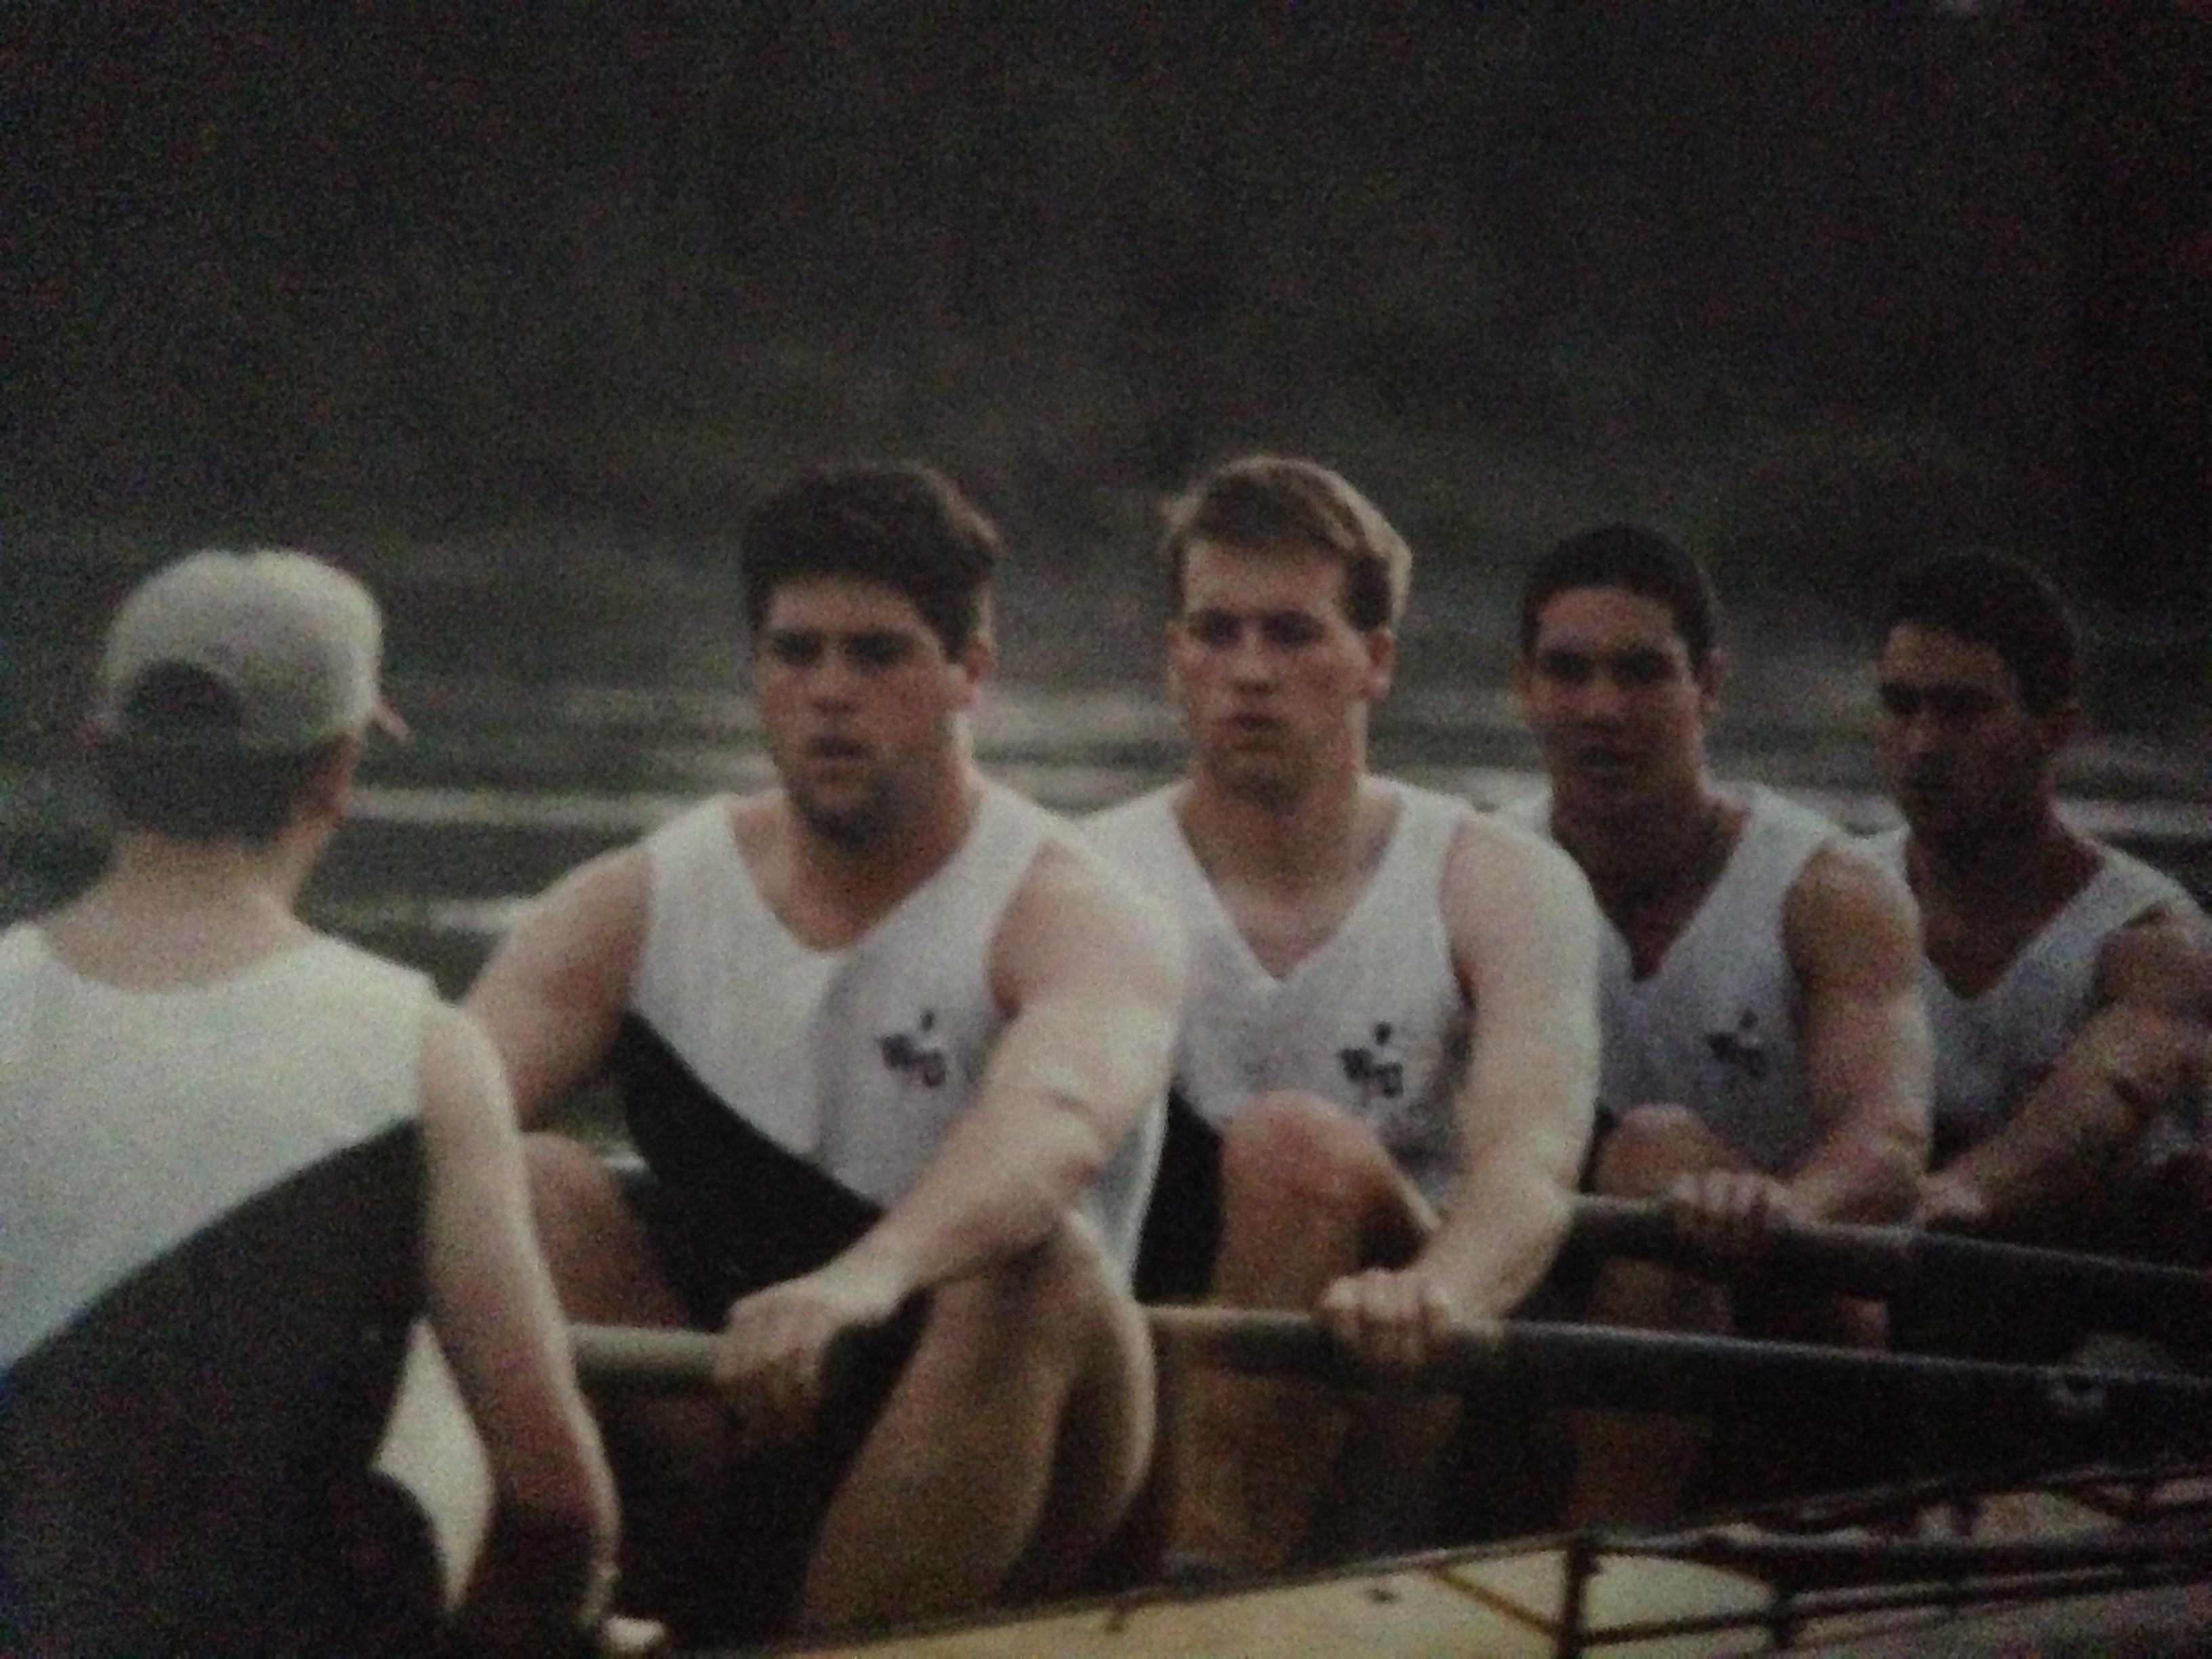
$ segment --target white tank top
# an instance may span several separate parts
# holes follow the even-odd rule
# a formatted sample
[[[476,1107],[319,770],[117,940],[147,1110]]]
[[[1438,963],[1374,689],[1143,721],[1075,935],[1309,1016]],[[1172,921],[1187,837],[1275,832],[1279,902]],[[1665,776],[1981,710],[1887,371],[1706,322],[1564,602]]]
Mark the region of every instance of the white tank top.
[[[1741,791],[1747,815],[1739,839],[1713,888],[1650,975],[1637,979],[1626,939],[1610,924],[1601,933],[1601,983],[1604,1054],[1600,1099],[1614,1110],[1653,1102],[1682,1104],[1759,1169],[1778,1176],[1796,1170],[1825,1133],[1810,1109],[1798,1031],[1796,985],[1784,938],[1784,908],[1791,886],[1814,852],[1843,835],[1829,819],[1756,784]],[[1507,817],[1549,834],[1551,796],[1547,791],[1501,808]]]
[[[157,992],[125,991],[77,975],[53,955],[39,927],[26,924],[0,934],[0,1369],[14,1364],[103,1296],[263,1193],[419,1115],[419,1061],[432,993],[424,976],[328,937],[282,952],[215,985]]]
[[[763,900],[734,841],[726,797],[706,801],[672,819],[646,840],[653,868],[650,927],[633,985],[631,1006],[733,1115],[864,1199],[887,1207],[909,1190],[957,1117],[974,1101],[1005,1019],[988,981],[989,947],[1004,914],[1047,841],[1067,831],[1064,821],[1000,785],[987,783],[967,838],[946,863],[852,945],[820,951],[795,939]],[[1117,1260],[1131,1266],[1164,1127],[1164,1101],[1119,1149],[1084,1205]]]
[[[1457,1127],[1452,1103],[1468,1055],[1469,1010],[1453,963],[1439,903],[1445,863],[1457,830],[1474,813],[1466,800],[1394,782],[1399,808],[1382,861],[1343,923],[1325,943],[1279,979],[1258,962],[1200,866],[1175,815],[1176,784],[1091,817],[1084,826],[1106,854],[1165,899],[1183,920],[1191,950],[1191,974],[1178,1042],[1175,1087],[1194,1109],[1218,1127],[1255,1093],[1293,1088],[1324,1097],[1368,1125],[1429,1199],[1443,1203],[1457,1166]]]
[[[2160,906],[2195,907],[2181,884],[2120,849],[2099,844],[2102,862],[2087,884],[2020,950],[1997,981],[1973,998],[1961,998],[1950,988],[1934,963],[1923,956],[1920,977],[1935,1037],[1935,1115],[1939,1139],[1948,1147],[1965,1148],[2004,1124],[2089,1014],[2100,951],[2112,933]],[[1901,826],[1866,839],[1866,846],[1901,879],[1905,879],[1907,828]]]

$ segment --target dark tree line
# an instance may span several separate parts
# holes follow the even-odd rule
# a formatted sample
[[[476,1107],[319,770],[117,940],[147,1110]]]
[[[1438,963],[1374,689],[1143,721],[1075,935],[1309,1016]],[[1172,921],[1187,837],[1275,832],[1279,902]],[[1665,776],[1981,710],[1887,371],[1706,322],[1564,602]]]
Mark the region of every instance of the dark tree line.
[[[3,30],[0,478],[18,510],[246,521],[275,514],[427,528],[524,512],[682,523],[724,514],[732,492],[825,443],[895,443],[950,454],[1017,509],[1079,519],[1097,489],[1156,488],[1230,442],[1300,441],[1425,477],[1496,457],[1594,457],[1616,471],[1734,467],[1741,479],[1714,526],[1755,551],[1969,531],[2029,542],[2118,598],[2200,595],[2212,526],[2206,313],[2212,265],[2212,15],[2177,0],[1988,0],[1987,3],[1318,4],[1034,6],[830,0],[814,3],[170,8],[55,1],[10,8]]]

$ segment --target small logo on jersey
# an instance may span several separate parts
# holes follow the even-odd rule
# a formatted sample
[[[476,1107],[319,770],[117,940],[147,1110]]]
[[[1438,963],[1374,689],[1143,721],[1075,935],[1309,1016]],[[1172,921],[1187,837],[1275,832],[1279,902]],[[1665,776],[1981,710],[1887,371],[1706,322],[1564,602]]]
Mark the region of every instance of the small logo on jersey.
[[[1404,1060],[1389,1053],[1393,1030],[1391,1024],[1382,1021],[1373,1027],[1373,1043],[1367,1047],[1348,1047],[1340,1050],[1337,1056],[1346,1079],[1362,1091],[1364,1097],[1397,1100],[1404,1091]]]
[[[1711,1055],[1726,1069],[1755,1083],[1765,1077],[1771,1057],[1759,1030],[1756,1012],[1747,1008],[1740,1012],[1735,1029],[1706,1033],[1705,1041]]]
[[[877,1040],[882,1060],[888,1070],[932,1090],[943,1086],[948,1075],[948,1064],[944,1050],[930,1042],[935,1017],[933,1010],[923,1010],[914,1031],[879,1036]]]

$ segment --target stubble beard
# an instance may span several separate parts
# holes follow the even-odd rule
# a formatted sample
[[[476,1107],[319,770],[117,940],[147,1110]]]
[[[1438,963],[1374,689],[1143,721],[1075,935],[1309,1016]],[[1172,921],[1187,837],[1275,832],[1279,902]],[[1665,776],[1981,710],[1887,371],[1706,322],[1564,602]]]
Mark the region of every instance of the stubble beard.
[[[890,790],[879,781],[872,784],[859,799],[848,805],[830,805],[807,790],[790,787],[787,793],[795,812],[807,830],[846,854],[864,854],[885,845],[892,837],[897,817]]]
[[[1919,820],[1907,819],[1914,837],[1943,862],[1954,867],[2002,868],[2022,855],[2033,843],[2041,824],[2039,817],[2011,812],[1969,815],[1952,811]]]
[[[1278,753],[1261,757],[1244,753],[1218,756],[1208,769],[1219,789],[1225,795],[1269,812],[1279,813],[1294,807],[1305,794],[1310,781],[1310,769]]]

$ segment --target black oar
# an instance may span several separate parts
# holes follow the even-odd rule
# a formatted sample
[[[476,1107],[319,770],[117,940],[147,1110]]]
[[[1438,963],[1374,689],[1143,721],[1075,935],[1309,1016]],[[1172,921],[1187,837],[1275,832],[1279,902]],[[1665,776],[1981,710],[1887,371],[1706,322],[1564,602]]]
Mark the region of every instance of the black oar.
[[[1949,1232],[1905,1227],[1794,1223],[1782,1226],[1758,1270],[1843,1293],[1965,1309],[2032,1309],[2039,1318],[2065,1313],[2099,1328],[2155,1336],[2186,1352],[2201,1351],[2212,1334],[2212,1273],[2162,1264],[2002,1243]],[[1660,1202],[1586,1197],[1577,1200],[1572,1249],[1700,1266]]]
[[[1954,1464],[2130,1455],[2168,1449],[2212,1449],[2212,1382],[2182,1375],[2002,1363],[1529,1321],[1457,1328],[1419,1374],[1383,1378],[1364,1369],[1308,1315],[1201,1307],[1157,1307],[1146,1310],[1155,1341],[1198,1363],[1249,1372],[1302,1375],[1350,1386],[1413,1386],[1476,1391],[1491,1385],[1527,1391],[1554,1407],[1591,1406],[1680,1413],[1802,1418],[1841,1413]],[[716,1338],[702,1333],[580,1326],[571,1331],[580,1368],[589,1385],[600,1389],[681,1390],[707,1385]]]

